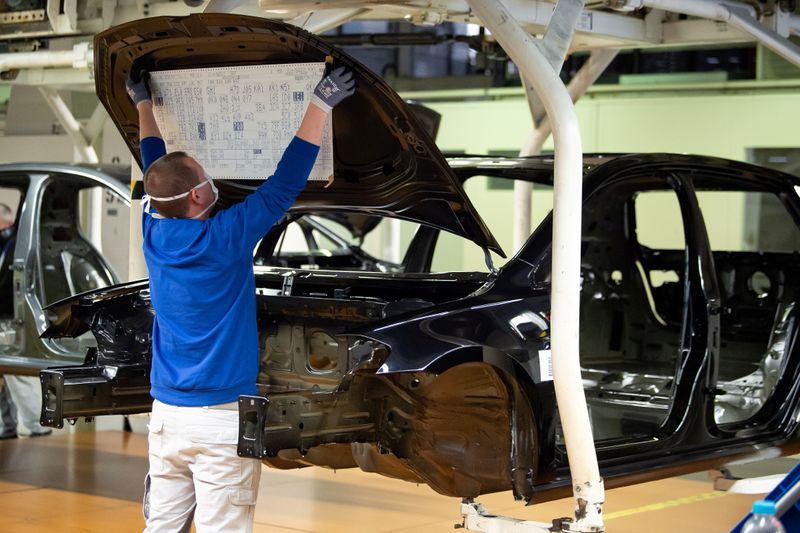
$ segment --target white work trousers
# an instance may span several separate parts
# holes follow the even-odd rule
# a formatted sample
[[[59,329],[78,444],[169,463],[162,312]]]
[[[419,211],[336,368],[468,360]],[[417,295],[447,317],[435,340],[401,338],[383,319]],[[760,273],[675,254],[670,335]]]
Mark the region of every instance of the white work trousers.
[[[237,456],[238,414],[235,405],[204,407],[181,407],[164,404],[156,400],[153,405],[149,426],[149,472],[145,481],[144,512],[146,523],[145,533],[189,532],[193,518],[197,533],[216,532],[251,532],[261,470],[261,461]]]

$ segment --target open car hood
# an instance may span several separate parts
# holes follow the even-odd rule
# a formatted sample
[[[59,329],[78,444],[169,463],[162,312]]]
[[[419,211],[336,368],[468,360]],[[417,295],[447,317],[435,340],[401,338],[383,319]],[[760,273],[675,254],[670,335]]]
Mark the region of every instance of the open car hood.
[[[502,250],[478,214],[425,128],[406,104],[385,82],[351,57],[304,30],[282,22],[233,14],[196,14],[187,16],[148,18],[120,25],[98,34],[95,39],[95,76],[97,93],[140,166],[138,115],[125,90],[125,81],[132,70],[145,69],[151,71],[282,63],[323,62],[327,54],[353,70],[357,85],[356,93],[333,110],[334,181],[326,189],[324,183],[310,181],[291,211],[333,211],[397,217],[436,227],[467,238],[502,255]],[[221,209],[241,200],[260,184],[259,180],[218,180]]]

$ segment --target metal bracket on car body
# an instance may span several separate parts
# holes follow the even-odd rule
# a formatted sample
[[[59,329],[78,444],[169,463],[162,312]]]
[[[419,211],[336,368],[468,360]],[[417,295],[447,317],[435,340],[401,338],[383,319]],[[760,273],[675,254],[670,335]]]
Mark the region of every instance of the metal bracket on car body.
[[[270,402],[268,398],[261,396],[252,396],[244,395],[239,397],[239,421],[240,427],[239,432],[237,452],[239,456],[245,457],[260,458],[267,456],[268,449],[263,445],[264,428],[267,409]]]
[[[281,391],[267,395],[239,396],[240,433],[237,452],[240,456],[257,458],[276,457],[281,450],[298,450],[304,455],[313,447],[323,444],[345,442],[373,442],[377,440],[376,426],[369,413],[360,405],[350,404],[349,396],[330,392],[302,391]]]
[[[294,278],[296,272],[292,271],[283,274],[283,277],[281,293],[282,296],[291,296],[292,292]]]
[[[92,366],[59,367],[40,371],[40,378],[43,397],[40,423],[45,426],[60,428],[64,427],[64,419],[75,419],[81,417],[91,417],[101,414],[131,414],[150,410],[152,399],[150,395],[149,364],[120,365],[114,369],[103,365]]]

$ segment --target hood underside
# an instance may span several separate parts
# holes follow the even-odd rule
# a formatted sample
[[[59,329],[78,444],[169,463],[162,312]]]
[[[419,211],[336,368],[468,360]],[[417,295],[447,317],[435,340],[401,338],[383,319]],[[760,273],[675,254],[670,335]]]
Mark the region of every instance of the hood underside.
[[[346,65],[353,71],[357,84],[356,94],[342,103],[333,110],[334,179],[332,183],[310,182],[291,210],[296,211],[333,211],[397,217],[439,228],[467,238],[502,255],[502,250],[478,214],[425,128],[406,104],[385,82],[351,57],[304,30],[282,22],[231,14],[199,14],[182,17],[155,17],[123,24],[98,34],[95,39],[95,73],[97,93],[140,166],[138,115],[125,90],[125,82],[130,72],[145,69],[149,71],[291,63],[324,62],[326,55],[332,55],[336,64]],[[259,184],[259,180],[219,180],[220,209],[239,202]]]

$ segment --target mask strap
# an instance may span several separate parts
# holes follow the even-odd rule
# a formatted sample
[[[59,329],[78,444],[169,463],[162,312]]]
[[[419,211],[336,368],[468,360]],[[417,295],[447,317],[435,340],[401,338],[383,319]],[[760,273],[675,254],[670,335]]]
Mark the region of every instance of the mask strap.
[[[180,199],[186,197],[194,190],[211,183],[211,182],[207,177],[207,180],[196,185],[189,190],[183,193],[176,195],[168,197],[158,197],[150,196],[149,198],[156,201],[163,202],[172,201]]]
[[[193,219],[197,219],[201,217],[206,213],[212,208],[214,207],[215,203],[216,202],[212,202],[200,213],[192,217],[189,218]]]
[[[144,194],[142,198],[142,202],[144,213],[145,213],[157,219],[164,219],[165,217],[156,212],[151,212],[151,206],[150,202],[152,198],[148,194]]]
[[[192,219],[196,219],[202,216],[215,205],[219,195],[218,190],[210,177],[206,173],[205,175],[206,181],[205,181],[194,186],[190,190],[180,194],[168,197],[157,197],[151,196],[145,193],[142,198],[144,212],[153,217],[159,219],[164,219],[165,217],[156,212],[151,212],[151,200],[162,202],[172,201],[186,197],[194,190],[206,185],[210,185],[215,196],[215,200],[200,213],[190,218]]]

